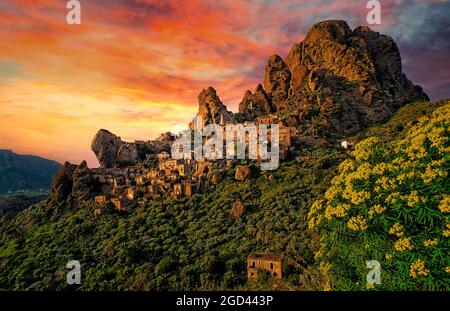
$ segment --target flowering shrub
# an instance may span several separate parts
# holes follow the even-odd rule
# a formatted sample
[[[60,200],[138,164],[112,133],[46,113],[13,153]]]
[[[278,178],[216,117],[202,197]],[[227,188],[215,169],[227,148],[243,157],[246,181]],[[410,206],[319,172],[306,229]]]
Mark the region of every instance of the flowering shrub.
[[[415,290],[424,289],[428,290],[449,289],[450,277],[449,237],[450,233],[450,145],[449,136],[450,114],[450,105],[448,103],[428,116],[421,117],[416,124],[409,127],[405,136],[396,140],[387,142],[377,137],[371,137],[357,144],[350,158],[340,164],[339,173],[333,180],[323,199],[314,202],[308,216],[308,225],[310,229],[316,229],[320,232],[322,248],[316,255],[320,263],[327,264],[331,287],[337,289],[366,289],[366,276],[368,272],[365,263],[369,260],[377,260],[381,263],[382,276],[381,285],[375,285],[375,289]]]

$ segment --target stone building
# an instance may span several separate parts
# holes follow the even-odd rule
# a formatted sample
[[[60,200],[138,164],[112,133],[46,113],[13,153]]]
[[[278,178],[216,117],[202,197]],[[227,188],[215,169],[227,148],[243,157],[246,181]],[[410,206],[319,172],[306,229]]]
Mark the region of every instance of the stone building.
[[[173,196],[176,198],[178,198],[182,196],[183,194],[183,185],[179,183],[178,183],[174,185],[173,192]]]
[[[145,175],[137,175],[135,178],[136,185],[142,185],[144,184],[146,180]]]
[[[111,201],[113,205],[114,205],[116,210],[121,211],[128,211],[130,208],[130,201],[120,198],[112,198]]]
[[[156,157],[159,162],[166,160],[170,158],[170,154],[166,151],[165,151],[158,153]]]
[[[135,188],[129,187],[131,188],[127,188],[127,194],[126,192],[127,198],[127,199],[131,201],[136,200],[138,199],[139,195],[139,191]]]
[[[249,256],[247,261],[248,273],[248,279],[257,279],[258,271],[263,270],[269,272],[271,276],[277,279],[282,279],[282,266],[283,258],[280,254],[266,253],[254,253]]]
[[[95,203],[101,206],[102,206],[106,205],[107,201],[107,197],[104,195],[100,195],[95,197]]]
[[[188,166],[184,163],[177,165],[178,174],[183,177],[188,173]]]

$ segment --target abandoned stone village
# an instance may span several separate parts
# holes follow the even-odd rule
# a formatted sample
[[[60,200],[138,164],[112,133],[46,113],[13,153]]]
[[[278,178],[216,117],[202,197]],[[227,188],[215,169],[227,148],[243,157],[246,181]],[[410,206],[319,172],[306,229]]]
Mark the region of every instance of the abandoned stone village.
[[[170,133],[164,133],[159,140],[159,151],[155,155],[147,153],[144,161],[139,162],[127,155],[125,162],[133,162],[133,165],[110,167],[104,163],[100,168],[91,169],[92,174],[98,193],[95,197],[95,214],[99,215],[107,205],[112,204],[118,211],[126,211],[137,204],[142,205],[151,200],[159,199],[164,196],[170,196],[174,198],[189,197],[196,193],[201,193],[211,186],[217,185],[231,168],[235,168],[235,181],[245,181],[250,175],[250,170],[248,166],[238,165],[238,161],[221,159],[210,161],[203,159],[173,159],[167,150],[176,137]],[[280,130],[280,148],[282,157],[288,152],[291,144],[291,137],[296,130],[283,126]],[[98,141],[113,141],[118,139],[110,133],[101,129],[94,140],[93,149],[97,151]],[[125,143],[123,148],[118,148],[119,158],[125,148],[128,154],[133,147]],[[134,142],[135,146],[141,142]],[[104,154],[99,159],[104,159]],[[104,147],[100,147],[101,153]],[[117,160],[113,161],[117,165]]]
[[[202,126],[209,124],[221,125],[251,122],[255,124],[278,124],[280,160],[304,144],[324,145],[331,144],[348,149],[353,147],[354,142],[346,138],[374,123],[386,120],[401,106],[417,101],[430,101],[420,86],[413,84],[403,72],[399,49],[391,37],[380,34],[366,27],[358,27],[352,31],[345,21],[330,20],[315,24],[302,42],[294,45],[285,59],[275,54],[269,58],[266,68],[263,85],[259,84],[254,91],[246,91],[236,113],[229,111],[212,87],[202,90],[198,97],[198,112],[196,117],[202,119]],[[89,169],[85,161],[78,165],[67,163],[54,175],[50,193],[46,205],[55,218],[65,211],[87,203],[94,207],[93,214],[99,217],[108,207],[125,212],[148,201],[171,197],[176,198],[186,197],[205,192],[216,185],[233,170],[235,182],[243,182],[251,176],[251,166],[235,160],[220,160],[212,161],[190,158],[180,160],[171,158],[171,147],[177,137],[171,133],[163,133],[157,140],[125,142],[119,137],[102,128],[94,137],[91,147],[101,167]],[[276,254],[254,254],[248,258],[248,278],[256,278],[258,269],[268,270],[273,277],[281,278],[281,257]],[[236,202],[231,210],[231,216],[237,219],[241,218],[244,208],[243,202]],[[192,122],[188,127],[193,130]]]

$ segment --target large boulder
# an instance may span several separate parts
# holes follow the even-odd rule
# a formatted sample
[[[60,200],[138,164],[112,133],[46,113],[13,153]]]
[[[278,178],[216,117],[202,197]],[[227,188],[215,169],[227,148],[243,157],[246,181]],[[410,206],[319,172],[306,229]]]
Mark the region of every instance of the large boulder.
[[[114,166],[116,162],[117,158],[117,154],[120,148],[124,143],[119,137],[104,129],[102,129],[97,132],[91,144],[91,149],[95,154],[102,168],[109,168]]]
[[[160,137],[153,141],[143,142],[145,141],[126,142],[122,141],[121,138],[104,129],[100,129],[96,134],[91,144],[91,149],[95,154],[102,168],[121,167],[129,165],[133,165],[139,162],[145,162],[147,154],[154,154],[162,150],[170,150],[170,147],[173,141],[173,136],[169,133],[162,134]]]
[[[247,166],[241,165],[237,165],[235,171],[235,179],[238,181],[246,181],[251,175],[251,169]]]
[[[208,174],[211,182],[213,185],[217,185],[222,181],[224,174],[224,172],[219,170],[215,170]]]
[[[245,206],[242,202],[238,201],[234,203],[230,211],[230,215],[231,215],[233,219],[237,220],[241,219],[241,218],[245,211]]]

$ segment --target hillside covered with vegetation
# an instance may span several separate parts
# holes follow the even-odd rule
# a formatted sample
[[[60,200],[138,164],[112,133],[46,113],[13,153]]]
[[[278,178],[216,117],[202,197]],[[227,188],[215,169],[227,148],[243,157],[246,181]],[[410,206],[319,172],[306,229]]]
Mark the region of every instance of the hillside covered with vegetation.
[[[77,259],[82,264],[82,283],[75,288],[83,290],[151,290],[270,289],[274,288],[302,290],[343,289],[366,289],[367,260],[378,259],[382,265],[382,282],[381,289],[448,289],[449,279],[448,233],[449,229],[449,121],[450,101],[436,103],[417,103],[404,106],[388,121],[359,133],[356,137],[362,141],[350,152],[332,144],[324,146],[301,146],[277,171],[266,173],[254,172],[252,178],[244,182],[237,182],[228,177],[211,192],[177,200],[165,198],[123,214],[113,210],[94,218],[93,205],[69,211],[56,220],[50,220],[51,212],[41,204],[30,207],[0,227],[0,289],[42,290],[67,289],[74,287],[66,284],[66,262]],[[275,283],[263,275],[257,281],[247,281],[246,262],[248,254],[259,251],[279,253],[295,262],[309,264],[306,271],[285,263],[282,281]],[[245,202],[245,213],[236,221],[229,213],[235,201]]]
[[[316,254],[327,280],[326,286],[337,289],[350,290],[375,287],[363,281],[367,273],[366,261],[376,260],[380,263],[382,271],[382,282],[375,286],[385,290],[433,290],[448,289],[450,282],[450,259],[449,255],[450,219],[450,104],[443,106],[430,113],[422,115],[415,121],[408,124],[406,128],[393,139],[388,136],[372,136],[358,143],[348,159],[342,162],[338,168],[339,174],[333,178],[330,186],[323,198],[314,202],[309,215],[309,229],[319,229],[321,237],[321,248]],[[403,109],[405,113],[418,107],[410,106]]]
[[[62,166],[60,164],[54,161],[31,155],[20,155],[15,153],[10,150],[6,150],[0,149],[0,195],[21,190],[23,191],[38,190],[42,189],[49,190],[53,174]]]

